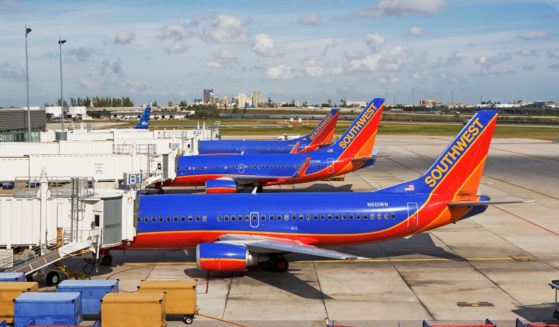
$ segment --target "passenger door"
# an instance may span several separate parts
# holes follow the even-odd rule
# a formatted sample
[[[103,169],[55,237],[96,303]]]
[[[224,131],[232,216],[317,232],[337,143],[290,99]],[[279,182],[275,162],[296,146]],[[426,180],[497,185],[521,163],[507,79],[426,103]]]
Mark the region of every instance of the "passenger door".
[[[335,160],[332,158],[328,158],[327,161],[327,169],[328,173],[332,174],[335,173],[335,166],[334,168]]]
[[[415,202],[408,202],[407,205],[408,218],[407,225],[408,230],[416,231],[419,227],[419,221],[418,204]]]

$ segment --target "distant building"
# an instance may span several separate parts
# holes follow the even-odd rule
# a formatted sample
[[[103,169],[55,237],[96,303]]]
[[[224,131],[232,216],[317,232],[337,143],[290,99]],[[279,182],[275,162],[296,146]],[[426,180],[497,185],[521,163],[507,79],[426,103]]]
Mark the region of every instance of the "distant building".
[[[430,108],[442,105],[442,101],[438,99],[421,99],[420,102],[420,106],[426,108]]]
[[[60,118],[62,114],[62,107],[60,106],[50,106],[45,108],[45,112],[46,114],[51,116],[51,118]]]
[[[68,109],[68,115],[69,115],[73,118],[79,117],[83,117],[87,116],[87,110],[85,106],[70,106]]]
[[[209,104],[214,103],[214,97],[215,99],[214,91],[211,89],[204,89],[203,92],[203,101],[205,104]]]
[[[27,141],[27,109],[0,109],[0,142]],[[46,117],[45,110],[42,110],[38,107],[30,107],[31,135],[31,141],[40,141],[40,132],[44,130],[46,125]]]
[[[239,108],[244,108],[252,106],[252,97],[250,97],[243,93],[239,93],[234,99],[237,104]]]
[[[346,101],[346,106],[349,107],[365,107],[367,103],[366,101]]]
[[[260,91],[254,91],[252,95],[252,103],[254,107],[259,107],[262,102],[262,96]]]

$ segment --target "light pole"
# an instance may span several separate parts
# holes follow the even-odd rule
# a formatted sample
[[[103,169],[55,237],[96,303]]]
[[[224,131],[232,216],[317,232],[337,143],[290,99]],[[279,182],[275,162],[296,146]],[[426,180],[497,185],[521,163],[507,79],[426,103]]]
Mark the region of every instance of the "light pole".
[[[29,92],[29,83],[28,62],[28,53],[27,38],[28,34],[33,30],[26,25],[25,26],[25,49],[26,71],[26,92],[27,114],[27,125],[28,129],[27,134],[27,141],[30,142],[31,140],[31,122],[30,113]]]
[[[62,40],[60,36],[59,35],[58,46],[59,44],[60,62],[60,86],[61,116],[61,125],[62,133],[64,130],[64,108],[63,89],[63,82],[62,65],[62,61],[61,48],[64,43],[66,43],[66,40]]]

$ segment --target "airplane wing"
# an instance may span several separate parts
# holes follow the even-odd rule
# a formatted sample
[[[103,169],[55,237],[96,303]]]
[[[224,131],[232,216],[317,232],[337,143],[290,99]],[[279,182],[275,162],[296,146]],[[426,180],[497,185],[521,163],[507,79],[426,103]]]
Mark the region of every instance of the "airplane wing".
[[[501,204],[507,204],[528,203],[532,203],[535,201],[514,200],[510,200],[512,201],[452,201],[448,203],[449,206],[460,207],[482,206]]]
[[[217,242],[240,245],[245,245],[251,252],[258,253],[295,253],[304,254],[328,258],[344,260],[352,260],[363,259],[365,258],[328,249],[321,248],[288,239],[275,238],[271,238],[260,236],[237,234],[227,234],[220,237]]]

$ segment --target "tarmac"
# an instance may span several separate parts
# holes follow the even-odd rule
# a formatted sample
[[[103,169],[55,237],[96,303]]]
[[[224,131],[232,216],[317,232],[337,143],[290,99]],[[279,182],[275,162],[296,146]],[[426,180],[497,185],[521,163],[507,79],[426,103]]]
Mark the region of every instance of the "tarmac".
[[[554,292],[547,283],[559,277],[559,143],[527,139],[494,139],[479,192],[488,195],[494,200],[534,200],[534,203],[493,205],[485,213],[463,221],[411,237],[373,244],[341,247],[335,249],[369,258],[361,261],[339,261],[289,254],[290,268],[286,273],[273,272],[263,267],[252,268],[246,273],[207,274],[196,269],[194,254],[178,251],[114,251],[113,267],[100,267],[91,276],[95,279],[119,279],[121,291],[134,292],[142,279],[173,279],[196,278],[200,313],[246,326],[324,326],[325,318],[335,321],[337,325],[360,326],[421,326],[421,320],[440,323],[480,323],[487,317],[500,326],[513,326],[516,317],[524,321],[558,323],[552,319]],[[377,143],[379,158],[374,166],[346,175],[345,181],[332,181],[267,188],[264,192],[295,191],[347,191],[362,192],[371,191],[416,177],[429,167],[450,141],[448,137],[379,136]],[[227,326],[227,323],[197,315],[194,326]],[[169,326],[183,326],[182,321],[169,321]]]

